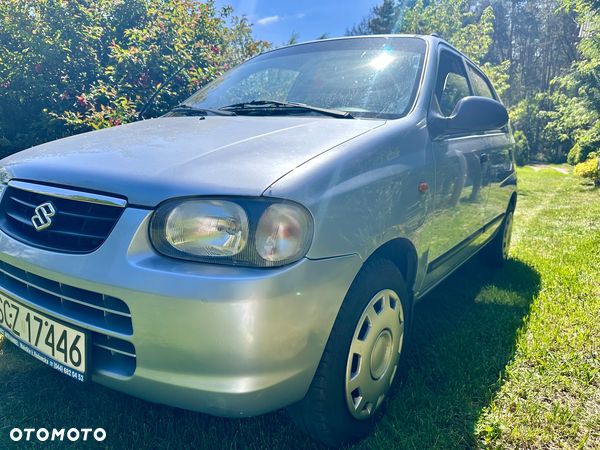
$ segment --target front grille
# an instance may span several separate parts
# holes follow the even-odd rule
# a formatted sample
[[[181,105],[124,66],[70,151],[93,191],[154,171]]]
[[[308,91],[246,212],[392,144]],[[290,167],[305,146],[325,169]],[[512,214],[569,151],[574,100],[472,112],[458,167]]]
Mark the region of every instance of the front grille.
[[[12,237],[29,245],[48,250],[70,253],[89,253],[100,247],[112,230],[123,212],[124,201],[117,198],[114,205],[109,202],[100,203],[97,199],[106,197],[15,181],[7,186],[0,202],[0,229]],[[51,207],[45,206],[47,212],[44,226],[37,230],[32,219],[37,215],[36,208],[49,203]],[[120,201],[123,205],[117,206]]]
[[[44,278],[0,261],[0,286],[3,291],[17,299],[21,298],[46,311],[66,317],[82,324],[124,335],[133,335],[130,309],[121,299],[82,289]],[[104,371],[123,376],[129,376],[134,373],[136,366],[136,353],[133,344],[122,339],[115,338],[99,332],[92,332],[92,365],[95,371]]]

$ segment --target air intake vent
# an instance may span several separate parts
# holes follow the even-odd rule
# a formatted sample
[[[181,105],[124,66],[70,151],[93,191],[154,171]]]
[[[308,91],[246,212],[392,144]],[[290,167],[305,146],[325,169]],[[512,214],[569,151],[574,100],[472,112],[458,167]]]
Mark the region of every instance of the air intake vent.
[[[103,372],[123,376],[132,376],[136,368],[136,350],[131,342],[99,332],[103,329],[107,332],[118,333],[124,337],[133,335],[131,314],[127,305],[120,299],[57,282],[20,269],[0,260],[0,291],[16,299],[28,302],[44,313],[52,315],[64,320],[69,318],[76,326],[87,329],[93,326],[95,330],[92,334],[92,363],[94,373]]]
[[[133,331],[130,311],[126,304],[120,299],[71,286],[36,275],[0,261],[0,286],[1,290],[18,299],[23,299],[42,309],[43,311],[67,317],[85,326],[89,325],[124,335],[132,335]]]

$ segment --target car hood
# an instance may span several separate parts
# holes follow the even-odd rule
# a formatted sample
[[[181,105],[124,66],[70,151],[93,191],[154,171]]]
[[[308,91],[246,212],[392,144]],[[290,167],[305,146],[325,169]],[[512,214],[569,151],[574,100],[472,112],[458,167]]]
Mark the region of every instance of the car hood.
[[[210,116],[205,118],[193,117],[165,117],[83,134],[41,145],[8,157],[2,161],[12,178],[35,181],[125,196],[132,205],[153,206],[169,198],[191,195],[238,195],[259,196],[274,182],[308,160],[342,143],[381,125],[384,121],[338,119],[323,117],[230,117]]]

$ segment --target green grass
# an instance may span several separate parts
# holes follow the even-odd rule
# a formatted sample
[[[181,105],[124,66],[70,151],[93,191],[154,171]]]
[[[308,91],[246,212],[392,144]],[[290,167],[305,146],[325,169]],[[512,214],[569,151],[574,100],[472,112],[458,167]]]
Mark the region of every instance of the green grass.
[[[496,448],[600,448],[600,193],[580,184],[575,178],[547,168],[538,172],[526,168],[519,171],[520,194],[511,260],[501,271],[487,270],[474,259],[417,305],[414,341],[397,392],[387,406],[387,414],[372,437],[357,445],[356,449],[405,448],[409,449]],[[95,385],[83,385],[69,380],[5,343],[0,351],[0,449],[9,446],[8,432],[14,427],[104,427],[108,434],[104,448],[316,448],[314,444],[294,428],[283,411],[246,420],[227,420],[147,403]]]

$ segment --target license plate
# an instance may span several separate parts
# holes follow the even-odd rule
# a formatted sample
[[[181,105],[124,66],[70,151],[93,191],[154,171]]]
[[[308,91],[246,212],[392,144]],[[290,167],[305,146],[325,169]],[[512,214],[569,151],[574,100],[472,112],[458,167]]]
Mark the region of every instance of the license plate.
[[[65,325],[38,312],[0,293],[0,333],[21,349],[60,372],[79,381],[86,381],[86,363],[87,335],[83,332]]]

